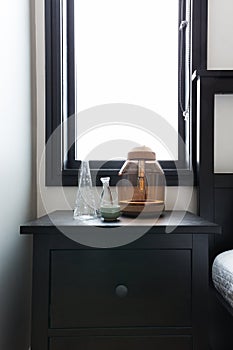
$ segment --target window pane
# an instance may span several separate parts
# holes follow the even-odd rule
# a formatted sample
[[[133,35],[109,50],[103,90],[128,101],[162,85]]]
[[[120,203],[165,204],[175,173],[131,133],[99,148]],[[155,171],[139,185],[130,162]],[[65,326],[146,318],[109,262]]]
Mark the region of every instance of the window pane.
[[[138,105],[153,110],[167,120],[174,129],[178,132],[178,22],[179,4],[178,0],[76,0],[75,5],[75,42],[76,64],[76,109],[77,113],[93,106],[112,103],[124,103]],[[178,140],[176,149],[173,149],[173,155],[161,149],[158,153],[158,144],[156,149],[160,159],[177,159]],[[80,158],[78,150],[82,147],[76,144],[77,158]],[[88,142],[94,145],[92,135]],[[115,138],[114,127],[112,131],[112,138]]]

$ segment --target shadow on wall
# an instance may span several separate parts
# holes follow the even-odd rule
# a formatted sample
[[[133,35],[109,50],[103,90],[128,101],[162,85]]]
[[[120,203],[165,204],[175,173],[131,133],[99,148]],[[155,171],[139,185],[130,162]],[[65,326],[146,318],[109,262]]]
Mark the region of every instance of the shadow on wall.
[[[31,280],[29,276],[31,276],[31,252],[32,242],[31,237],[20,237],[19,235],[18,239],[14,239],[14,244],[9,240],[10,247],[1,253],[0,274],[0,298],[1,302],[0,321],[0,349],[5,350],[26,350],[29,348],[30,340],[30,320]]]

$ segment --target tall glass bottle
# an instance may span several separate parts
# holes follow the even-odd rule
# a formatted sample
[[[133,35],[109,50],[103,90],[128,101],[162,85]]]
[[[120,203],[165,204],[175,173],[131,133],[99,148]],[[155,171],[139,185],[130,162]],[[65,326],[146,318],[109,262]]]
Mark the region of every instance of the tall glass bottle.
[[[82,161],[80,170],[79,183],[76,199],[75,204],[74,214],[73,215],[74,219],[82,220],[86,220],[95,219],[97,216],[96,203],[92,185],[91,172],[90,174],[89,162],[87,161]]]

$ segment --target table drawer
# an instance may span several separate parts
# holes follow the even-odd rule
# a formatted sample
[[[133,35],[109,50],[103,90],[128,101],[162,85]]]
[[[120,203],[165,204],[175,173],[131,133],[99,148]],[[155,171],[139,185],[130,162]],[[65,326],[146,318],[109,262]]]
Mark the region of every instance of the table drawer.
[[[50,271],[51,277],[50,300],[50,328],[103,327],[127,327],[150,326],[191,326],[191,251],[185,250],[68,250],[51,251],[51,264]]]
[[[129,336],[121,337],[114,336],[102,337],[92,336],[94,337],[87,336],[89,337],[75,337],[65,338],[59,337],[50,339],[50,346],[49,350],[92,350],[156,350],[192,350],[192,336],[155,336],[147,337]]]

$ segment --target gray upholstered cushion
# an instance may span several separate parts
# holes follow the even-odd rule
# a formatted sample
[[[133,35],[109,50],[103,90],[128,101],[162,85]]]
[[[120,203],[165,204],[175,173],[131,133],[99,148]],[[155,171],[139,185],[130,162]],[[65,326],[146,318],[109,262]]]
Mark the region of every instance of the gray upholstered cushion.
[[[233,250],[230,250],[225,252],[218,255],[215,259],[212,268],[212,276],[213,282],[216,288],[233,308]]]

